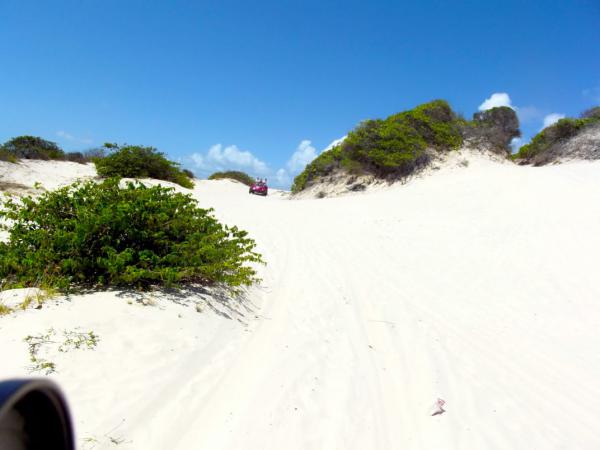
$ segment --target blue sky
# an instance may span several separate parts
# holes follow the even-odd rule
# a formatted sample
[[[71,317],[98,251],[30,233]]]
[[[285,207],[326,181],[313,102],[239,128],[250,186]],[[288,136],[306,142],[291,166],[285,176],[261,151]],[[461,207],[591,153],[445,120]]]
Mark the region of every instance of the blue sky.
[[[594,0],[464,1],[264,1],[171,1],[95,0],[51,1],[1,0],[0,9],[0,142],[21,134],[34,134],[56,142],[67,150],[80,150],[110,142],[153,145],[201,176],[218,169],[242,169],[254,175],[268,176],[273,183],[285,186],[310,158],[366,118],[383,117],[435,98],[446,98],[456,110],[470,117],[487,98],[490,104],[510,104],[517,109],[526,140],[553,117],[573,116],[600,102],[600,2]]]

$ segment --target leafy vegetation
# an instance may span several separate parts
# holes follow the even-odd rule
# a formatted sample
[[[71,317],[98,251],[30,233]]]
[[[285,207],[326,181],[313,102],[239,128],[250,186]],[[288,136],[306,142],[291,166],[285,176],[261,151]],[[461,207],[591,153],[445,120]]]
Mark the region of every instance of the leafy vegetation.
[[[529,143],[521,147],[518,152],[512,157],[515,159],[521,159],[527,161],[540,157],[557,144],[573,137],[586,127],[595,123],[600,123],[600,108],[594,108],[584,113],[584,118],[575,119],[571,118],[564,118],[540,131]]]
[[[178,164],[167,159],[163,153],[152,147],[136,146],[126,146],[120,147],[114,144],[105,144],[113,152],[103,158],[96,158],[94,161],[98,174],[102,177],[108,178],[115,177],[138,178],[153,178],[173,182],[187,188],[193,188],[193,183],[188,176],[180,169]]]
[[[21,159],[58,160],[63,160],[75,162],[83,164],[91,162],[93,159],[105,156],[105,149],[91,149],[84,152],[71,152],[65,153],[57,144],[35,136],[20,136],[11,139],[0,146],[0,161],[8,161],[14,163]]]
[[[230,179],[238,181],[248,186],[254,185],[254,179],[246,173],[239,171],[225,171],[221,172],[216,172],[208,177],[209,180],[226,179]]]
[[[19,159],[11,153],[7,150],[6,150],[2,147],[0,147],[0,161],[7,161],[12,163],[16,163]]]
[[[262,263],[262,257],[254,251],[256,243],[242,230],[220,224],[211,214],[211,210],[201,209],[193,198],[162,186],[148,187],[131,182],[121,187],[118,179],[108,179],[101,183],[87,182],[79,183],[46,193],[36,198],[24,197],[20,201],[6,200],[0,209],[0,218],[9,234],[8,242],[0,242],[0,282],[6,287],[39,286],[42,279],[47,285],[66,290],[73,286],[131,286],[143,288],[153,285],[174,285],[186,282],[221,285],[233,290],[257,282],[256,272],[248,263]]]
[[[11,139],[3,144],[2,147],[3,153],[7,153],[17,159],[42,159],[40,160],[64,159],[65,155],[63,150],[59,148],[57,144],[43,139],[39,137],[31,136],[20,136]]]
[[[407,175],[429,160],[427,150],[446,151],[457,148],[462,144],[463,138],[461,132],[464,121],[454,113],[446,101],[436,100],[418,106],[411,110],[392,115],[385,119],[368,120],[363,122],[350,132],[344,141],[333,149],[323,153],[307,166],[305,170],[295,178],[292,189],[295,193],[303,190],[310,181],[330,173],[336,169],[342,169],[351,173],[367,173],[386,178],[393,178]]]

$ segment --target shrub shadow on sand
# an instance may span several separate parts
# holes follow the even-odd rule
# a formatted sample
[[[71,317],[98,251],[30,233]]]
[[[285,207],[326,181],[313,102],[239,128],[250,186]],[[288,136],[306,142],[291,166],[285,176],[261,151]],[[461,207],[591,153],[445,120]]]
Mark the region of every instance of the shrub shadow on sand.
[[[246,291],[233,295],[230,290],[221,287],[211,286],[210,287],[198,285],[187,285],[177,288],[158,288],[151,291],[117,290],[116,297],[130,299],[142,304],[150,305],[158,300],[172,302],[185,307],[193,307],[199,312],[209,309],[219,316],[231,320],[236,320],[241,323],[246,324],[246,318],[251,315],[256,311],[256,306],[249,299]]]

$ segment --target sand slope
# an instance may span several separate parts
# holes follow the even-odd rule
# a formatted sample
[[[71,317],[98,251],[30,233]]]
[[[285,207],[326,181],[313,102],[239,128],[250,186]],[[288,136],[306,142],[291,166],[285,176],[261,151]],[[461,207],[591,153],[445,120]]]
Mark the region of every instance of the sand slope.
[[[81,164],[73,162],[59,161],[24,160],[14,163],[0,161],[0,183],[14,183],[34,191],[35,183],[40,183],[45,189],[50,190],[72,183],[79,179],[88,179],[96,176],[95,166],[91,163],[87,164]]]
[[[0,319],[0,345],[3,350],[0,377],[27,373],[27,352],[22,337],[53,327],[92,329],[101,337],[97,350],[49,354],[56,359],[58,372],[53,375],[65,388],[74,409],[81,448],[156,449],[560,449],[595,449],[600,447],[600,318],[598,269],[600,249],[600,163],[582,162],[536,168],[500,164],[471,155],[468,167],[449,166],[408,184],[350,196],[317,200],[249,196],[245,187],[227,181],[199,182],[194,193],[203,206],[214,206],[217,217],[248,230],[255,237],[269,265],[260,270],[265,282],[249,292],[245,300],[233,302],[192,291],[181,297],[155,295],[156,306],[145,306],[120,293],[98,293]],[[447,402],[445,414],[431,416],[433,403],[439,396]],[[205,312],[197,313],[195,303],[200,303]]]

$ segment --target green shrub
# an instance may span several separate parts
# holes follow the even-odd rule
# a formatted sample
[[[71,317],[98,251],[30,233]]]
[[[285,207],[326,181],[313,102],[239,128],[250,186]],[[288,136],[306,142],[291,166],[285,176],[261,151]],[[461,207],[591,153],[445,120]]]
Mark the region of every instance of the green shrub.
[[[57,144],[43,139],[39,137],[31,136],[20,136],[11,139],[2,145],[2,149],[17,158],[28,159],[39,159],[44,160],[55,159],[62,160],[65,156],[63,150],[59,148]]]
[[[183,169],[182,172],[189,178],[193,180],[195,177],[194,173],[188,169]]]
[[[4,227],[9,233],[9,242],[0,242],[0,284],[11,287],[39,285],[41,280],[60,289],[66,289],[70,286],[128,286],[171,285],[186,282],[223,285],[233,289],[254,283],[257,279],[255,270],[247,263],[262,263],[261,256],[254,251],[255,244],[244,231],[220,224],[211,214],[211,210],[201,209],[192,197],[162,186],[146,187],[139,183],[130,182],[120,188],[118,179],[110,179],[98,184],[91,181],[79,183],[46,193],[36,198],[24,197],[18,202],[7,199],[0,210],[0,218],[13,224]]]
[[[152,178],[173,182],[187,188],[193,188],[193,183],[188,176],[179,169],[179,165],[165,158],[164,154],[152,147],[134,146],[126,146],[120,147],[113,144],[109,144],[106,146],[114,151],[104,158],[96,158],[94,161],[98,173],[101,177]]]
[[[369,120],[363,122],[350,132],[342,143],[333,149],[323,153],[307,166],[303,172],[296,177],[292,186],[292,192],[300,192],[312,180],[325,175],[339,168],[351,173],[369,173],[382,178],[392,178],[408,175],[418,167],[428,161],[427,149],[446,151],[459,147],[463,142],[461,127],[464,121],[452,111],[448,103],[442,100],[436,100],[418,106],[411,110],[392,115],[385,119]]]
[[[18,158],[14,155],[6,150],[2,147],[0,147],[0,161],[5,161],[9,162],[14,163],[18,162]]]
[[[600,117],[592,117],[578,119],[568,118],[564,118],[540,131],[529,143],[521,147],[518,152],[512,157],[515,159],[521,159],[527,161],[531,160],[542,155],[549,150],[556,144],[573,137],[577,134],[584,128],[594,123],[600,123]]]
[[[230,179],[238,181],[248,186],[254,185],[254,179],[246,173],[239,171],[224,171],[222,172],[216,172],[209,176],[208,179],[211,180],[226,179]]]

